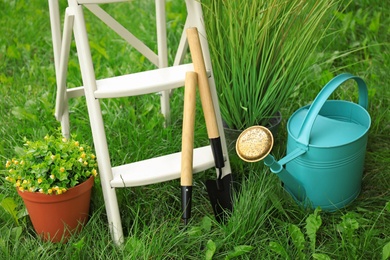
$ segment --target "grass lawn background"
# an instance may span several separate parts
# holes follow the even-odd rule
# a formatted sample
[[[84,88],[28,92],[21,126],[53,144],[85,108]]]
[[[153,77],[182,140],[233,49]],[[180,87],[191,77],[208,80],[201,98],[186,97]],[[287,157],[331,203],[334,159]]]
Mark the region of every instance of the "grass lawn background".
[[[215,222],[203,182],[215,176],[214,169],[194,176],[193,218],[186,230],[180,222],[180,185],[178,180],[149,186],[117,190],[125,236],[124,247],[115,247],[111,241],[100,187],[96,185],[93,191],[90,220],[83,231],[66,244],[45,243],[36,238],[28,217],[24,216],[24,205],[14,189],[0,178],[0,259],[206,259],[213,254],[214,260],[236,256],[240,259],[380,259],[390,253],[390,115],[389,111],[390,97],[390,6],[381,0],[358,0],[347,5],[347,0],[336,15],[337,21],[330,35],[318,51],[318,60],[309,71],[311,80],[303,83],[307,86],[282,109],[283,119],[273,152],[278,159],[284,154],[286,140],[286,121],[293,111],[313,100],[324,84],[334,76],[342,72],[349,72],[363,78],[369,87],[369,112],[372,118],[361,193],[358,199],[346,208],[334,213],[316,212],[300,209],[281,187],[278,179],[259,163],[247,164],[240,161],[235,155],[231,155],[232,168],[241,191],[237,196],[234,212],[226,226]],[[47,1],[0,0],[0,24],[2,31],[0,39],[0,170],[3,177],[6,159],[15,156],[14,148],[23,145],[23,136],[32,139],[42,137],[59,126],[54,117],[55,91],[56,87]],[[163,119],[159,112],[159,96],[153,95],[101,101],[113,165],[118,165],[180,150],[183,97],[182,89],[172,95],[172,125],[163,128]],[[97,77],[117,75],[152,67],[147,62],[91,16],[87,16]],[[153,42],[153,0],[104,6],[110,13],[117,14],[128,25],[135,28],[133,33],[149,43]],[[71,100],[71,132],[92,145],[91,135],[84,98]],[[169,36],[169,43],[176,47],[185,17],[182,1],[167,1]],[[208,140],[201,109],[198,104],[195,137],[197,146],[207,144]],[[78,64],[73,45],[69,69],[69,86],[81,85]],[[357,92],[354,86],[347,86],[335,94],[334,98],[356,100]],[[3,203],[6,198],[11,199],[16,206],[11,210]],[[61,1],[61,11],[65,8],[66,1]],[[9,211],[17,213],[14,217]],[[170,57],[172,63],[173,51]]]

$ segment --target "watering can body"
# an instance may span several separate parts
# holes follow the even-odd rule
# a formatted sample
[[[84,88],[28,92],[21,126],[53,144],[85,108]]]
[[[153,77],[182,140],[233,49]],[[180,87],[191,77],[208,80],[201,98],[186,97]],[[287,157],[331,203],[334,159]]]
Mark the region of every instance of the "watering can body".
[[[368,102],[367,87],[361,78],[348,74],[341,74],[330,81],[321,91],[311,105],[300,108],[289,118],[287,125],[288,136],[287,147],[287,155],[278,162],[273,162],[269,159],[264,161],[268,166],[272,165],[271,170],[280,176],[285,188],[297,202],[304,206],[313,208],[320,207],[326,211],[334,211],[347,205],[355,199],[360,192],[368,133],[371,122],[370,117],[366,109]],[[343,83],[351,78],[358,83],[359,91],[359,104],[341,100],[327,100],[331,93]]]

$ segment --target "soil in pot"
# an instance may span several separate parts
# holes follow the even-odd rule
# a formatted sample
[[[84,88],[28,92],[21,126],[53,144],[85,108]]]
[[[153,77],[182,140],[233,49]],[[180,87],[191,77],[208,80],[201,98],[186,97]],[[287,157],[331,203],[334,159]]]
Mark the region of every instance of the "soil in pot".
[[[94,183],[94,177],[91,177],[86,181],[70,189],[66,192],[60,195],[50,195],[33,192],[18,192],[25,204],[36,233],[45,241],[60,242],[66,242],[72,234],[79,232],[86,223],[89,217],[89,213],[91,190]]]

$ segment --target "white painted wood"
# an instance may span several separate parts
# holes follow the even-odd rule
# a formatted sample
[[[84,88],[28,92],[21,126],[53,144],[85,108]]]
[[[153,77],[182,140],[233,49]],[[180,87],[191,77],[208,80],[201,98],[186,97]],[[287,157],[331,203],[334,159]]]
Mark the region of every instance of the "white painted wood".
[[[146,94],[154,93],[184,86],[185,73],[188,71],[193,71],[193,64],[185,64],[172,67],[163,68],[126,75],[98,80],[97,81],[97,89],[95,92],[95,98],[113,98]]]
[[[131,0],[77,0],[78,4],[104,4],[113,3],[124,2],[128,2]]]
[[[181,152],[175,153],[145,160],[112,168],[114,178],[111,182],[111,186],[116,188],[123,187],[127,187],[140,186],[163,182],[180,178],[181,166]],[[210,145],[194,149],[193,173],[197,173],[214,167],[214,161]]]

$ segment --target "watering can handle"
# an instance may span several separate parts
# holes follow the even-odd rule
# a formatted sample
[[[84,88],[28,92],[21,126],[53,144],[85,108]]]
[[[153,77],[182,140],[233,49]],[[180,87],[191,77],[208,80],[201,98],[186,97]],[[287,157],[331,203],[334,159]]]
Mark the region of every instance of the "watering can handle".
[[[359,99],[358,104],[367,110],[368,104],[368,92],[367,87],[365,83],[361,78],[348,73],[344,73],[339,75],[335,77],[327,83],[319,93],[311,105],[307,114],[304,119],[298,136],[297,141],[307,147],[309,143],[309,139],[312,127],[317,116],[326,101],[333,92],[342,84],[351,78],[357,82],[359,90]]]

